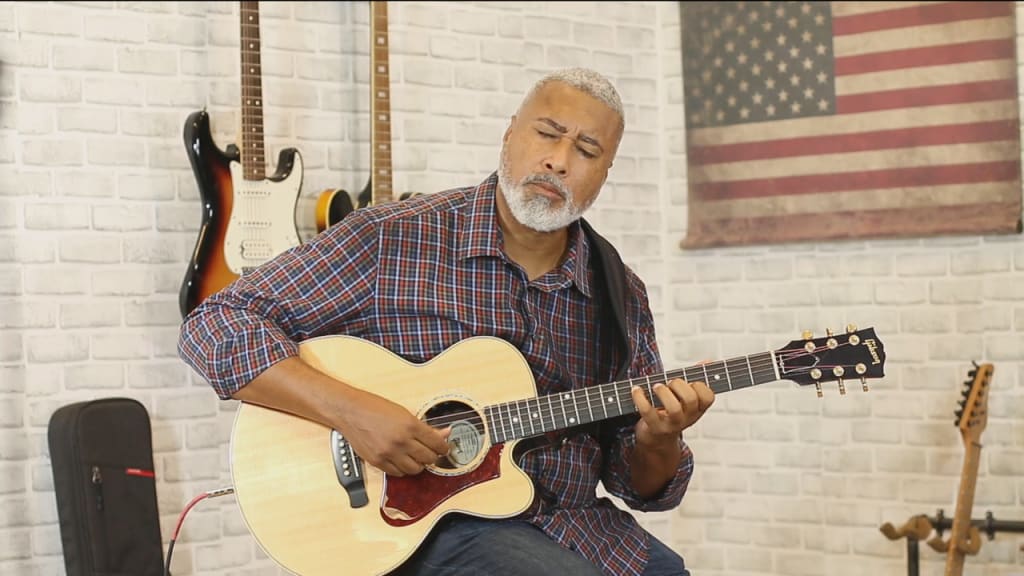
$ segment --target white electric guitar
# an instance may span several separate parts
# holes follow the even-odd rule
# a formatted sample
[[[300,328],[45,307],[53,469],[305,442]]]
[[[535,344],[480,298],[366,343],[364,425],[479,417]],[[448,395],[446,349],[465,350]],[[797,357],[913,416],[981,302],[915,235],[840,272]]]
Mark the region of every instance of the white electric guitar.
[[[300,243],[295,214],[303,177],[302,157],[295,148],[281,150],[276,173],[268,177],[266,172],[261,71],[259,1],[240,2],[241,104],[241,148],[231,145],[225,153],[219,150],[211,138],[209,116],[205,110],[192,113],[185,124],[184,137],[186,148],[200,192],[203,220],[194,252],[180,290],[179,303],[181,314],[185,316],[203,300],[247,272]]]

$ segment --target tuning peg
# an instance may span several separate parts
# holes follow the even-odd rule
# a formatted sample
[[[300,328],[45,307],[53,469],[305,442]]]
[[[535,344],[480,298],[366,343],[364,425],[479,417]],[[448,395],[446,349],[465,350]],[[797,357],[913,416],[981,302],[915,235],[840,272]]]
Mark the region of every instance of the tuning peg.
[[[813,335],[812,331],[808,330],[805,330],[802,332],[802,336],[804,340],[811,340],[813,339]]]
[[[847,328],[847,333],[851,334],[857,331],[857,327],[856,325],[851,323],[847,325],[846,330]]]
[[[834,335],[832,329],[830,328],[826,328],[826,334],[828,337],[832,337]]]
[[[866,378],[862,376],[860,380],[862,384],[862,389],[865,393],[869,391],[869,389]]]
[[[838,378],[838,381],[837,379],[840,395],[845,395],[846,391],[844,382],[843,378]]]
[[[818,397],[821,398],[823,397],[823,393],[822,388],[820,382],[815,381],[815,385]]]
[[[958,422],[961,418],[963,413],[963,408],[956,410],[955,409],[954,414]]]

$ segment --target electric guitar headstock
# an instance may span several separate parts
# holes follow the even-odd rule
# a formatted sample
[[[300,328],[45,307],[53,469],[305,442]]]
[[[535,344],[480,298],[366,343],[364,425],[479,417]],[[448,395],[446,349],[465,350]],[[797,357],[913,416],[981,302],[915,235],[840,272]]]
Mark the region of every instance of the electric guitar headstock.
[[[780,377],[804,385],[815,384],[819,398],[823,396],[821,383],[837,381],[840,394],[846,394],[845,381],[852,378],[860,379],[864,392],[868,391],[867,379],[884,378],[885,351],[873,328],[859,330],[852,323],[843,334],[833,334],[831,329],[826,330],[826,336],[813,339],[811,331],[804,331],[802,340],[794,340],[782,349],[775,351],[780,369]]]
[[[968,378],[964,383],[961,398],[958,402],[959,408],[954,413],[956,417],[954,424],[960,431],[965,445],[972,443],[979,443],[981,435],[987,424],[988,389],[994,369],[993,364],[989,363],[980,364],[974,363],[975,368],[968,372]]]

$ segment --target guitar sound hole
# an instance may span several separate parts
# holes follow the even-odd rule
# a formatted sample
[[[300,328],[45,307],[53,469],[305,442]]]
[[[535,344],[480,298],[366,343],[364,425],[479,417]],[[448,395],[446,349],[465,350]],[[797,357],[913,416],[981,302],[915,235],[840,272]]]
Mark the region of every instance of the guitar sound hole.
[[[435,467],[442,470],[456,470],[472,464],[488,448],[482,419],[475,409],[464,403],[455,401],[446,401],[435,406],[427,411],[426,418],[432,427],[439,429],[451,427],[451,432],[448,437],[449,453],[436,461]]]

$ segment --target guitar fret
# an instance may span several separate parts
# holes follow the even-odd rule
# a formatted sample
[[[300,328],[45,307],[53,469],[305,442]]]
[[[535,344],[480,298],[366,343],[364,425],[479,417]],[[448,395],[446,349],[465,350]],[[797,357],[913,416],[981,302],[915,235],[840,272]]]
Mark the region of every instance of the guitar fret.
[[[551,416],[550,428],[545,429],[545,432],[555,429],[555,419],[554,421],[555,414],[555,410],[553,404],[552,398],[549,394],[547,397],[548,401],[548,405],[550,410],[550,418]]]
[[[579,423],[580,417],[578,406],[576,400],[576,393],[574,392],[569,394],[572,400],[573,404],[573,410],[576,423]]]

